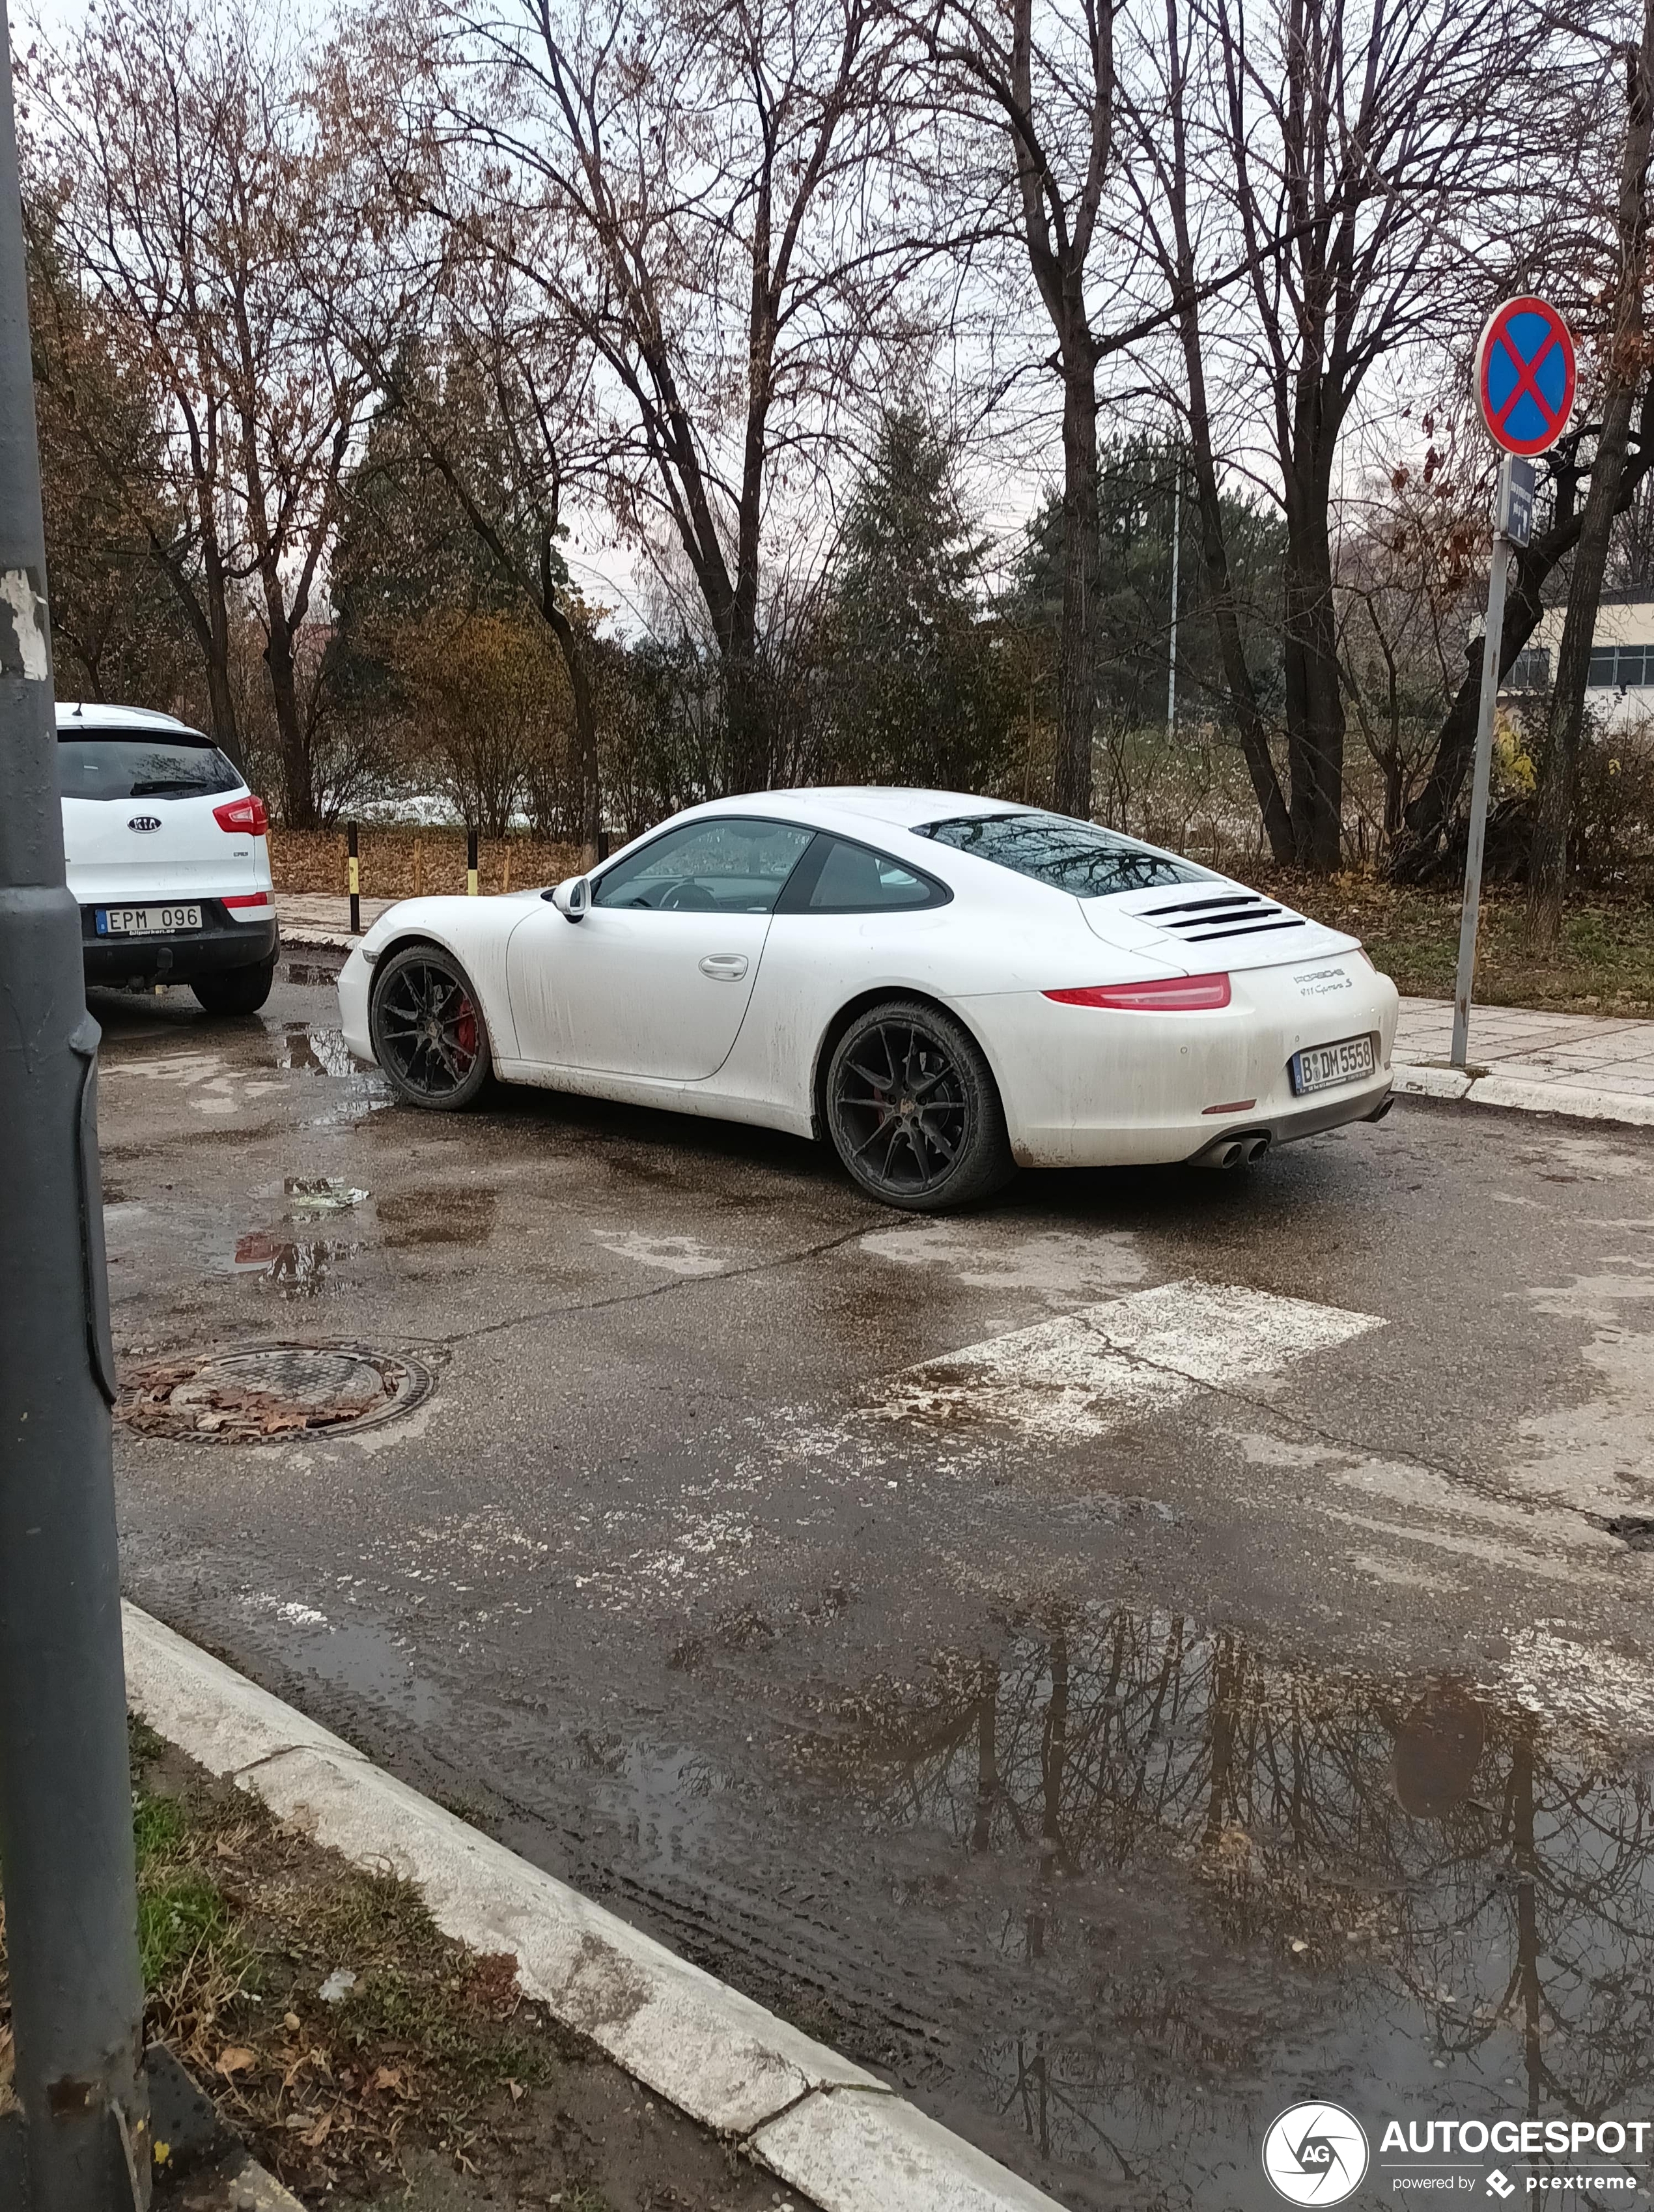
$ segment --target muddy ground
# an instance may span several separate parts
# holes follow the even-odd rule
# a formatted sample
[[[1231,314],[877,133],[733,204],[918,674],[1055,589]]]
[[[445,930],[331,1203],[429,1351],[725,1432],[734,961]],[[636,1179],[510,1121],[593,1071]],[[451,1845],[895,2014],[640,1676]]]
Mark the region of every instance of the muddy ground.
[[[1242,1178],[1179,1171],[1024,1176],[985,1212],[924,1224],[871,1207],[814,1147],[765,1133],[518,1091],[465,1117],[410,1115],[344,1054],[324,970],[295,966],[257,1019],[209,1021],[186,995],[94,1001],[106,1033],[100,1101],[117,1343],[128,1369],[269,1343],[358,1344],[403,1362],[412,1410],[364,1427],[246,1443],[234,1423],[190,1437],[122,1432],[117,1471],[130,1594],[535,1859],[860,2060],[1072,2207],[1249,2207],[1274,2202],[1258,2160],[1271,2118],[1300,2095],[1337,2099],[1367,2126],[1373,2164],[1362,2202],[1393,2198],[1384,2127],[1450,2113],[1647,2118],[1654,2085],[1654,1134],[1404,1102],[1384,1123],[1308,1140]],[[1569,2162],[1506,2159],[1519,2185]]]

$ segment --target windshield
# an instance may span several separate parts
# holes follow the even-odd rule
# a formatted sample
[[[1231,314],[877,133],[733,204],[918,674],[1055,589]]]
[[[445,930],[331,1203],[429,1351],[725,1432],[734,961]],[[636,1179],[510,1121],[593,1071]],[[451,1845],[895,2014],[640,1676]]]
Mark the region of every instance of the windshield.
[[[68,731],[60,734],[57,751],[60,795],[82,800],[174,799],[215,794],[241,788],[242,775],[206,737],[182,731],[154,734],[114,729]]]
[[[948,819],[916,828],[914,833],[991,861],[1054,888],[1085,898],[1209,879],[1209,872],[1191,863],[1158,854],[1110,830],[1052,812],[1033,811]]]

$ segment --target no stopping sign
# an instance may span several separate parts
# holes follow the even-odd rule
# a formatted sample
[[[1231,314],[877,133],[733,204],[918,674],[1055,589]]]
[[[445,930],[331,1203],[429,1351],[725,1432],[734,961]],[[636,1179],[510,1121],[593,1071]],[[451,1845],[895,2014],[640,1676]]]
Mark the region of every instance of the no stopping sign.
[[[1537,297],[1522,297],[1500,305],[1484,328],[1476,352],[1474,390],[1485,424],[1496,444],[1507,453],[1525,457],[1545,452],[1562,435],[1570,416],[1575,395],[1576,366],[1572,338],[1559,311]]]

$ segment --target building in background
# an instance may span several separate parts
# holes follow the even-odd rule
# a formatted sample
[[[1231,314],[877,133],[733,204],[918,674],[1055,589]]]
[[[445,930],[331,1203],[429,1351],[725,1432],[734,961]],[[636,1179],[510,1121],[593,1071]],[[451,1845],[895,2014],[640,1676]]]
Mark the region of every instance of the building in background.
[[[1654,723],[1654,598],[1645,591],[1603,591],[1599,605],[1588,678],[1587,703],[1604,729],[1618,731]],[[1518,655],[1501,690],[1505,695],[1548,691],[1554,678],[1566,609],[1560,605],[1546,608],[1526,647]]]

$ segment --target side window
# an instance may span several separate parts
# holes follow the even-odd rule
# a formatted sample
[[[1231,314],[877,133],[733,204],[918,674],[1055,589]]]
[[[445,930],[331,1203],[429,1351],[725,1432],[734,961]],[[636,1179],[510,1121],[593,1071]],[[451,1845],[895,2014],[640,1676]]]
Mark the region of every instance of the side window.
[[[924,908],[946,903],[949,895],[943,885],[891,857],[854,841],[822,833],[789,891],[784,905],[791,912],[853,913]]]
[[[686,824],[663,835],[603,872],[593,887],[593,906],[676,911],[770,913],[812,836],[811,831],[794,825],[747,817],[720,817]]]

